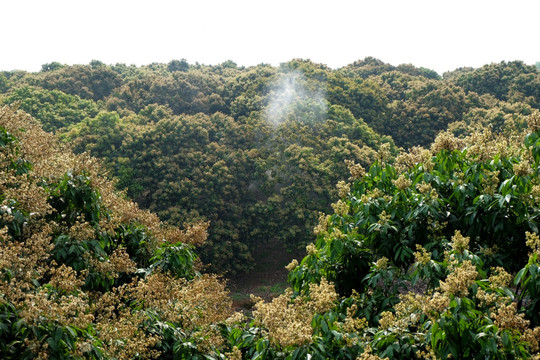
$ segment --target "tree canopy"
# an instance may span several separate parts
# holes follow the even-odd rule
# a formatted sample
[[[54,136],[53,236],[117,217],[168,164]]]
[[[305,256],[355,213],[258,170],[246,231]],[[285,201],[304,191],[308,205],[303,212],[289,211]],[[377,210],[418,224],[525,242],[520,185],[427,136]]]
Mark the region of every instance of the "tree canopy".
[[[401,147],[428,146],[440,132],[450,128],[456,134],[465,134],[473,126],[492,126],[494,131],[503,131],[511,127],[525,128],[524,118],[539,107],[539,72],[519,61],[487,65],[478,69],[459,69],[442,77],[430,70],[403,64],[396,67],[371,57],[335,70],[309,60],[295,59],[276,67],[263,64],[249,68],[239,67],[232,61],[213,66],[190,64],[184,59],[138,67],[122,64],[108,65],[96,60],[87,65],[45,64],[38,73],[6,72],[0,74],[0,87],[3,104],[14,104],[40,121],[46,130],[56,132],[78,152],[87,152],[102,159],[123,189],[144,208],[153,210],[164,220],[177,225],[194,220],[210,221],[208,245],[201,250],[203,258],[217,271],[240,272],[250,269],[252,264],[252,244],[277,237],[292,250],[308,243],[319,212],[328,212],[336,194],[335,183],[349,178],[345,159],[368,167],[387,152],[393,158]]]
[[[215,66],[189,64],[185,59],[139,67],[93,61],[87,65],[45,64],[39,73],[0,72],[0,225],[0,357],[8,359],[56,358],[61,359],[428,359],[449,358],[532,359],[540,357],[540,244],[538,224],[540,213],[540,124],[539,71],[518,61],[457,70],[443,75],[407,64],[394,66],[371,57],[336,70],[301,58],[276,66],[240,67],[231,60]],[[280,242],[290,249],[305,249],[306,256],[287,265],[289,288],[273,300],[254,299],[251,312],[233,312],[224,281],[211,272],[230,275],[250,271],[256,245],[271,240]]]

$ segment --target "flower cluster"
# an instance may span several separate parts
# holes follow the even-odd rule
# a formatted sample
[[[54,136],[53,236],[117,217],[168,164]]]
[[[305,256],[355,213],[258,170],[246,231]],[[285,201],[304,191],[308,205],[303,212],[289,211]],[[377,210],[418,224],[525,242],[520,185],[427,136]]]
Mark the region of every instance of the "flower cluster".
[[[500,171],[498,170],[494,170],[496,171],[487,171],[482,179],[482,183],[484,191],[486,194],[493,195],[497,189],[499,185],[499,177]]]
[[[347,214],[349,209],[349,205],[347,202],[340,200],[339,200],[335,203],[334,203],[331,205],[335,213],[336,214],[342,216],[346,215]]]
[[[123,248],[116,248],[113,252],[107,259],[97,259],[93,258],[89,260],[92,268],[98,273],[103,274],[112,278],[118,278],[120,275],[120,273],[132,273],[136,271],[136,264],[131,260],[129,256]]]
[[[425,194],[430,193],[433,189],[430,183],[420,183],[416,184],[416,188],[420,193]]]
[[[388,329],[395,326],[396,322],[396,316],[390,311],[384,311],[381,313],[381,317],[379,321],[379,328],[384,329]]]
[[[445,294],[439,293],[441,292],[435,291],[431,296],[427,296],[422,306],[422,311],[431,318],[437,318],[446,311],[449,306],[450,302],[450,298]]]
[[[414,252],[415,262],[419,263],[423,265],[427,265],[431,260],[431,253],[430,253],[424,248],[421,245],[417,244],[416,245],[417,252]]]
[[[356,180],[360,179],[366,174],[365,170],[360,164],[356,164],[353,160],[347,160],[349,159],[345,160],[345,163],[348,167],[351,176],[350,180]]]
[[[229,352],[225,353],[225,358],[231,360],[242,360],[242,353],[235,345],[231,351],[232,352]]]
[[[385,195],[380,189],[376,188],[372,190],[367,192],[367,193],[361,195],[361,197],[360,201],[365,204],[374,199],[380,198],[385,196]]]
[[[299,263],[298,262],[296,259],[293,259],[289,264],[285,266],[285,270],[286,269],[289,271],[291,271],[298,266]]]
[[[347,315],[342,325],[342,329],[347,333],[359,333],[368,326],[367,319],[365,318],[359,318],[355,316],[358,310],[357,304],[352,304],[347,310]]]
[[[283,347],[306,344],[311,341],[313,330],[311,326],[311,313],[305,309],[304,303],[301,298],[294,302],[290,300],[292,292],[286,290],[285,294],[273,299],[270,303],[266,303],[261,299],[254,299],[258,300],[255,306],[256,310],[252,313],[256,320],[267,329],[270,342],[275,345]]]
[[[385,269],[387,268],[389,263],[389,259],[383,256],[384,257],[382,257],[376,261],[375,266],[378,269]]]
[[[412,181],[407,177],[403,174],[402,174],[397,178],[399,179],[392,180],[392,182],[398,189],[402,191],[410,187],[412,183]]]
[[[445,280],[441,282],[440,287],[443,292],[448,295],[453,295],[462,297],[466,297],[469,293],[469,287],[473,285],[478,276],[478,272],[476,268],[470,260],[465,260],[458,267],[454,268],[454,270]]]
[[[359,356],[355,359],[358,360],[389,360],[389,358],[382,358],[374,354],[372,354],[372,349],[369,345],[364,348],[364,352]]]
[[[146,317],[142,313],[136,312],[132,312],[128,309],[120,309],[117,316],[97,323],[96,330],[100,333],[103,344],[103,350],[107,357],[125,360],[133,359],[143,354],[150,359],[156,358],[160,355],[159,351],[151,348],[159,342],[159,337],[147,334],[140,330]]]
[[[532,172],[532,168],[530,162],[526,159],[525,159],[513,165],[513,170],[515,175],[520,176],[526,176],[531,174]]]
[[[256,298],[255,310],[253,311],[253,315],[257,322],[267,330],[269,339],[272,344],[281,347],[297,346],[309,343],[312,340],[313,330],[311,323],[313,316],[318,313],[322,314],[328,311],[336,305],[337,295],[333,285],[324,279],[322,279],[320,284],[310,284],[309,289],[309,294],[297,297],[292,300],[292,290],[288,289],[285,293],[274,299],[269,303],[265,303],[263,299]]]
[[[525,330],[521,338],[521,339],[529,344],[533,353],[538,353],[540,350],[540,327],[536,327],[533,329],[529,328]]]
[[[526,245],[532,250],[532,254],[536,254],[540,259],[540,238],[538,234],[529,232],[526,232]]]
[[[413,168],[420,163],[431,161],[431,152],[423,147],[416,146],[411,148],[407,151],[403,151],[396,157],[395,164],[396,169],[401,173]]]
[[[320,282],[320,284],[309,284],[309,307],[314,310],[314,313],[318,313],[322,314],[330,310],[335,304],[338,298],[334,285],[323,278]]]
[[[80,287],[84,285],[84,280],[79,277],[76,272],[72,268],[65,265],[55,266],[57,265],[55,261],[52,261],[49,269],[49,273],[51,277],[49,283],[51,286],[62,293],[76,293]]]
[[[390,219],[391,219],[391,215],[386,213],[386,211],[384,210],[379,214],[378,219],[379,217],[378,224],[383,225],[387,224]]]
[[[389,161],[390,160],[392,156],[391,151],[391,147],[389,143],[385,143],[381,144],[378,150],[378,156],[381,163],[385,163]]]
[[[528,128],[530,132],[535,132],[539,130],[540,130],[540,111],[537,110],[527,117],[527,122]]]
[[[313,231],[315,235],[318,235],[327,231],[328,229],[328,223],[330,219],[330,215],[326,215],[323,213],[319,213],[318,222],[319,223],[315,226]]]
[[[456,137],[449,131],[445,131],[440,133],[435,139],[430,149],[433,154],[436,154],[443,150],[453,151],[462,149],[464,145],[463,140]]]
[[[499,304],[496,311],[491,313],[491,318],[493,318],[495,324],[499,329],[504,330],[506,329],[516,331],[523,333],[527,328],[529,324],[529,321],[524,319],[524,314],[520,313],[519,315],[517,312],[517,305],[514,301],[510,303],[505,305],[503,304]]]
[[[481,304],[484,306],[490,307],[494,305],[498,302],[500,297],[498,293],[492,292],[486,292],[486,291],[482,289],[478,289],[476,294],[476,298],[480,301],[480,305]]]
[[[342,198],[346,197],[349,194],[350,190],[350,184],[345,182],[346,181],[339,181],[336,186],[337,188],[339,197]]]
[[[315,255],[317,253],[317,249],[315,245],[316,244],[311,243],[306,246],[306,253],[309,255]]]
[[[451,239],[451,243],[450,244],[453,250],[459,253],[462,253],[469,248],[469,241],[470,241],[469,237],[464,237],[459,230],[457,230],[454,235]]]
[[[170,243],[183,243],[190,244],[196,246],[202,246],[206,240],[208,236],[208,228],[211,224],[207,221],[205,222],[201,222],[194,224],[189,225],[184,231],[176,227],[168,226],[163,226],[160,232],[160,236],[165,239]]]
[[[507,272],[503,267],[497,267],[493,269],[493,273],[489,278],[490,285],[492,289],[494,289],[506,287],[510,286],[511,283],[513,279],[512,275]]]

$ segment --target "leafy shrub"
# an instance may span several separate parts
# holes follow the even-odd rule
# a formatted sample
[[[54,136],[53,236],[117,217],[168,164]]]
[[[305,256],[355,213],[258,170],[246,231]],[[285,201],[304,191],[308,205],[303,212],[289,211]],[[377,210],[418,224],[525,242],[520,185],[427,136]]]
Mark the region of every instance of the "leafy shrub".
[[[143,211],[114,191],[114,185],[100,174],[101,170],[95,161],[85,156],[76,156],[68,152],[60,152],[53,138],[42,130],[25,114],[3,106],[0,110],[0,201],[0,357],[4,359],[25,359],[44,358],[67,359],[204,358],[218,358],[227,348],[216,326],[227,318],[231,305],[225,286],[217,276],[199,274],[200,264],[193,247],[204,243],[208,223],[194,224],[183,230],[162,225],[156,216]]]

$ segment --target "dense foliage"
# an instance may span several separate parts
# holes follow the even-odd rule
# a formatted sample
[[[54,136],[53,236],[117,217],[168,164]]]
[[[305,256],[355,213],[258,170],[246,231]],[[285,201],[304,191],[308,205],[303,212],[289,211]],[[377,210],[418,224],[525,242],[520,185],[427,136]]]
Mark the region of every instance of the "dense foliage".
[[[334,214],[320,217],[316,243],[308,245],[306,257],[299,263],[295,260],[289,265],[291,290],[269,303],[258,301],[248,326],[244,322],[230,328],[231,342],[249,358],[300,359],[310,355],[312,359],[443,359],[450,358],[527,359],[540,357],[540,297],[538,218],[540,214],[540,111],[528,117],[530,134],[514,133],[506,138],[492,133],[487,129],[464,138],[457,138],[449,133],[441,134],[429,150],[419,149],[400,155],[394,165],[377,161],[368,170],[351,163],[352,184],[343,182],[338,185],[342,198],[333,204]]]
[[[103,172],[92,158],[74,155],[56,145],[55,139],[26,114],[3,106],[0,114],[0,359],[78,359],[195,358],[203,353],[218,355],[224,341],[215,328],[217,323],[225,320],[231,312],[231,304],[223,283],[216,276],[199,274],[200,263],[193,249],[206,239],[207,223],[194,224],[183,230],[162,224],[155,215],[141,210],[114,190],[113,183],[102,176]]]
[[[217,66],[189,65],[184,59],[141,67],[93,63],[71,67],[56,63],[46,64],[40,73],[6,72],[0,74],[1,102],[12,105],[0,109],[0,357],[8,359],[54,358],[65,359],[435,359],[447,358],[540,359],[540,240],[537,229],[540,212],[540,151],[539,72],[520,62],[493,64],[477,69],[460,69],[443,75],[409,65],[391,66],[371,57],[336,70],[304,60],[294,60],[277,68],[265,65],[240,69],[231,60]],[[234,314],[223,280],[209,273],[198,254],[218,271],[243,272],[252,266],[251,252],[256,243],[278,237],[291,248],[306,246],[306,257],[288,265],[290,290],[268,302],[255,297],[252,311]],[[85,152],[99,157],[117,179],[116,184],[107,179],[97,161]],[[139,208],[128,196],[166,220]],[[28,112],[57,137],[43,131]],[[170,224],[184,224],[184,231]]]
[[[94,61],[87,65],[68,66],[57,63],[44,64],[39,73],[3,72],[0,76],[0,90],[5,104],[14,104],[40,121],[46,130],[56,132],[79,153],[85,151],[102,159],[118,181],[118,188],[122,189],[142,207],[156,212],[161,219],[177,225],[192,221],[210,221],[209,239],[199,252],[214,271],[234,273],[247,271],[253,266],[252,249],[257,244],[276,237],[290,249],[301,248],[310,242],[311,230],[317,223],[318,212],[328,212],[337,193],[334,184],[349,177],[345,158],[367,167],[376,160],[397,154],[397,147],[429,146],[439,132],[451,126],[454,133],[466,134],[471,126],[491,126],[496,133],[504,130],[511,123],[518,129],[525,127],[524,118],[540,107],[538,90],[540,76],[535,67],[517,61],[490,65],[477,69],[458,69],[441,77],[433,71],[408,65],[393,66],[373,58],[367,58],[339,69],[331,69],[324,65],[297,59],[275,67],[263,64],[249,68],[239,67],[231,60],[215,66],[190,64],[183,60],[145,66],[109,65]]]

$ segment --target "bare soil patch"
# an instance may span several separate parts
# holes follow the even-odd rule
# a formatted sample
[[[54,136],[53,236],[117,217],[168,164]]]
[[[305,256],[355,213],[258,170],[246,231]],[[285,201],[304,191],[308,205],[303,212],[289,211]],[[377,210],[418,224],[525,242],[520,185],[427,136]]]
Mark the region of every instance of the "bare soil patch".
[[[287,281],[288,271],[284,268],[295,258],[299,260],[304,256],[303,252],[290,253],[280,241],[273,239],[265,243],[259,244],[253,252],[256,264],[255,268],[251,272],[237,276],[228,279],[228,287],[230,291],[233,302],[233,308],[237,310],[246,310],[251,308],[253,304],[250,298],[251,294],[258,296],[268,301],[277,296],[283,293],[288,286]]]

